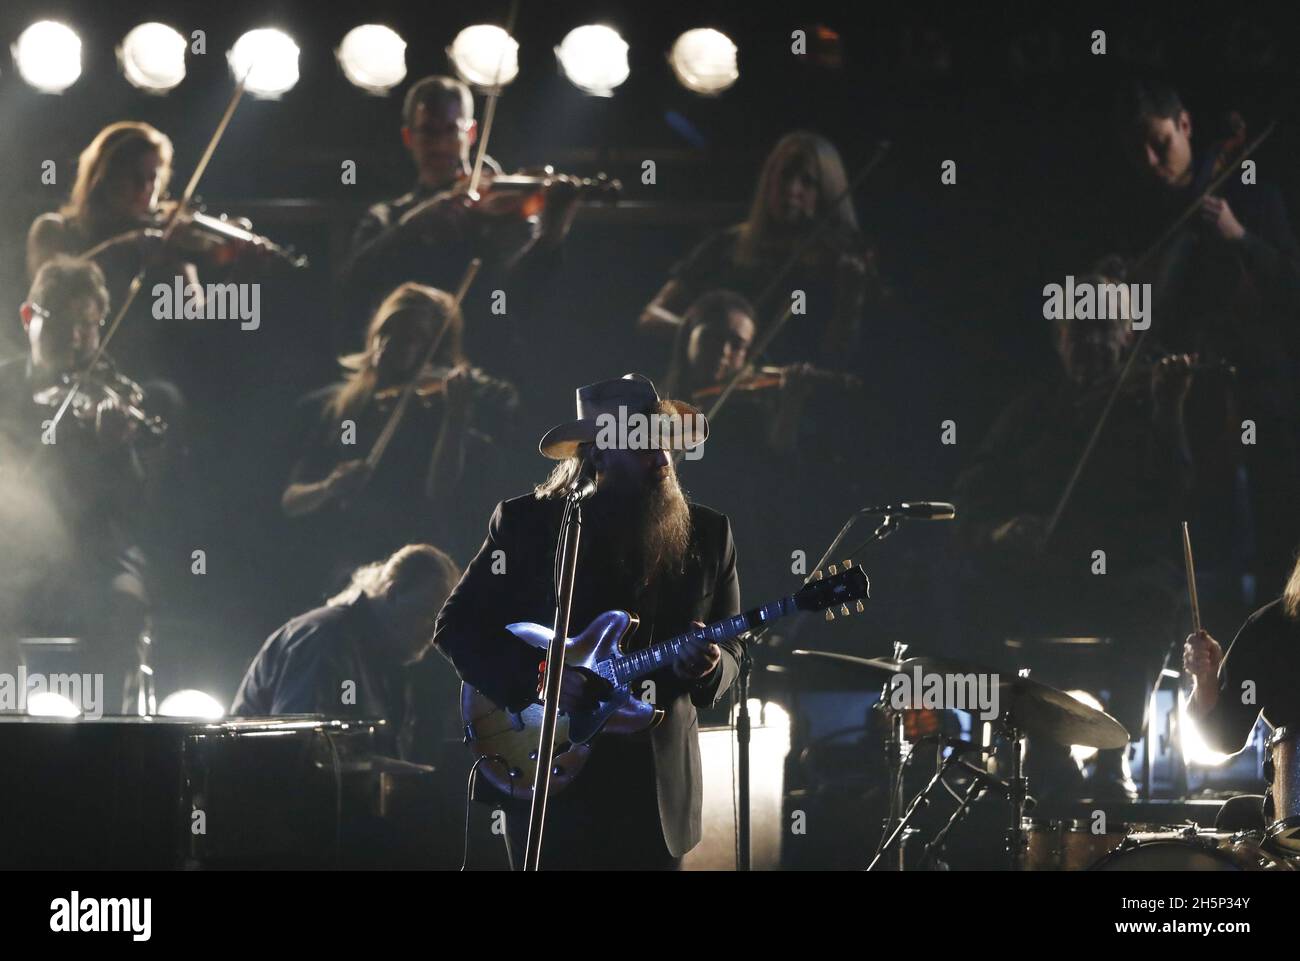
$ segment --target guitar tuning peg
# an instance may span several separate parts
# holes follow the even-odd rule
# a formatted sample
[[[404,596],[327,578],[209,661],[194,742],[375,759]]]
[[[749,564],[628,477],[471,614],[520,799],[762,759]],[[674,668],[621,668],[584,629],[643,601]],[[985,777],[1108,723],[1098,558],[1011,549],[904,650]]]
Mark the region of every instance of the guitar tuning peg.
[[[855,601],[855,610],[860,613],[864,611],[864,603],[860,600]]]
[[[841,616],[847,617],[850,616],[850,610],[847,603],[841,605]]]
[[[818,569],[815,574],[815,580],[820,581],[824,578],[823,570]]]
[[[829,566],[829,574],[833,575],[837,574],[838,570],[836,565],[832,563]]]
[[[844,570],[848,570],[852,567],[853,563],[852,559],[848,559],[843,561],[841,565]]]
[[[825,621],[832,621],[836,618],[833,610],[828,608],[825,613]]]

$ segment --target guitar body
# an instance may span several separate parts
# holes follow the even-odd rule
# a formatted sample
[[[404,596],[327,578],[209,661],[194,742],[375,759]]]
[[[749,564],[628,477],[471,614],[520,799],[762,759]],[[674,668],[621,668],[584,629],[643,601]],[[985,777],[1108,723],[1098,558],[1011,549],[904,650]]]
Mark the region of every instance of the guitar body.
[[[687,645],[725,641],[798,611],[828,611],[838,605],[842,617],[849,615],[848,601],[856,601],[857,610],[863,610],[861,598],[869,596],[869,580],[863,571],[845,560],[843,573],[831,566],[831,577],[809,579],[798,592],[708,625],[697,626],[683,634],[629,652],[627,643],[639,624],[635,616],[620,610],[606,611],[595,618],[580,634],[566,641],[565,665],[585,669],[609,683],[613,694],[590,711],[558,716],[550,790],[563,791],[581,771],[590,755],[589,741],[598,733],[633,734],[650,729],[662,720],[665,712],[637,696],[637,681],[665,668]],[[461,712],[466,742],[479,759],[477,771],[492,785],[513,800],[532,800],[543,708],[535,702],[517,714],[504,708],[468,684],[462,684]],[[538,651],[543,660],[554,632],[530,621],[506,625],[510,632]]]
[[[531,800],[536,771],[536,756],[542,720],[542,705],[534,702],[518,714],[502,707],[468,684],[461,684],[461,714],[471,752],[482,759],[478,774],[512,800]],[[651,729],[662,720],[664,712],[634,695],[630,685],[615,686],[613,696],[592,711],[558,716],[554,764],[550,792],[561,793],[581,771],[590,755],[589,741],[598,733],[631,734]],[[610,663],[621,655],[639,623],[635,616],[615,609],[598,615],[581,633],[566,642],[566,666],[583,668],[611,680],[599,665]],[[506,625],[510,632],[538,650],[542,661],[553,634],[551,629],[528,621]]]

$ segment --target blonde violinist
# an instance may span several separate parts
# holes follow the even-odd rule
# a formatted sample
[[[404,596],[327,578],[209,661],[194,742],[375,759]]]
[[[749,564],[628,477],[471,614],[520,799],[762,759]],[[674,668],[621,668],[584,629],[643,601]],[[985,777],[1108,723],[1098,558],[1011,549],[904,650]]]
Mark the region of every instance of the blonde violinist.
[[[482,488],[501,434],[507,431],[518,401],[514,387],[471,366],[462,348],[463,322],[452,296],[440,290],[408,281],[389,293],[369,321],[364,350],[340,358],[344,380],[308,395],[300,405],[300,452],[282,496],[282,509],[290,518],[318,517],[318,546],[338,571],[420,539],[447,544],[457,498]],[[378,457],[376,447],[400,406],[396,424]],[[409,385],[411,397],[404,404],[401,397]]]
[[[777,363],[805,361],[850,370],[856,357],[865,312],[884,301],[886,292],[876,266],[874,249],[861,233],[851,197],[845,195],[848,179],[838,151],[828,139],[805,130],[785,134],[765,159],[746,221],[711,236],[674,267],[670,278],[640,315],[639,328],[646,333],[672,338],[681,325],[681,316],[694,300],[710,289],[724,288],[737,291],[754,302],[760,337],[792,304],[793,291],[803,292],[803,302],[768,349],[764,359]],[[827,219],[831,221],[815,240],[805,246],[803,241]],[[795,252],[800,254],[787,274],[780,273]]]

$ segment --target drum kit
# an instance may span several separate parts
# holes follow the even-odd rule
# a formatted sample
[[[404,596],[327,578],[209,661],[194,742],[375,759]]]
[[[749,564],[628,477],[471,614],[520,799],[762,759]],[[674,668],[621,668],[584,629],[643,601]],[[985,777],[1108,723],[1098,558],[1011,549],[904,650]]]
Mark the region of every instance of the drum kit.
[[[795,650],[797,656],[859,671],[875,679],[886,678],[879,707],[890,719],[887,749],[891,787],[884,833],[868,871],[891,864],[898,870],[929,867],[976,800],[991,793],[1005,803],[1007,868],[1019,871],[1239,871],[1300,870],[1300,732],[1279,728],[1269,741],[1271,813],[1266,830],[1229,833],[1187,825],[1109,822],[1099,811],[1093,820],[1039,820],[1026,816],[1033,805],[1023,767],[1025,737],[1104,750],[1126,747],[1130,736],[1120,721],[1058,689],[1028,677],[1026,671],[1010,677],[977,665],[929,657],[903,657],[907,645],[896,644],[893,658],[872,658],[810,650]],[[915,677],[983,679],[996,696],[989,699],[997,715],[990,720],[1009,752],[1009,777],[1003,778],[983,764],[983,756],[993,751],[959,739],[941,737],[945,754],[925,787],[904,806],[902,794],[902,771],[905,757],[914,740],[933,738],[932,727],[917,721],[930,707],[915,700],[903,707],[892,694],[903,679]],[[926,841],[918,858],[903,858],[904,844],[910,849],[919,831],[911,825],[938,785],[958,797],[958,806],[945,824]],[[949,775],[966,777],[968,789],[958,796],[944,779]]]

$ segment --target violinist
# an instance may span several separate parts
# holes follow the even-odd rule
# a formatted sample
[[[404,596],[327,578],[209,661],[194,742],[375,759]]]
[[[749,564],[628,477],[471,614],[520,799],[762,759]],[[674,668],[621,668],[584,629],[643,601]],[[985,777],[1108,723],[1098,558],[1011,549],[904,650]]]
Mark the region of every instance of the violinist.
[[[754,308],[744,296],[729,290],[709,290],[688,308],[678,333],[671,366],[665,380],[665,392],[685,398],[707,409],[718,397],[733,378],[748,366],[757,328]],[[851,389],[861,384],[856,378],[803,363],[754,368],[741,378],[727,402],[729,422],[749,421],[749,415],[761,413],[760,434],[752,435],[740,424],[732,427],[731,434],[746,438],[745,444],[767,454],[792,454],[798,449],[804,410],[809,396],[818,389]]]
[[[492,192],[491,181],[502,172],[496,162],[484,156],[483,176],[476,199],[469,192],[472,169],[471,151],[479,135],[471,92],[463,83],[448,77],[430,76],[417,81],[408,91],[403,104],[401,139],[416,169],[416,184],[406,195],[372,206],[354,232],[351,252],[344,269],[345,305],[351,316],[367,316],[381,296],[401,282],[412,281],[455,291],[468,262],[476,255],[483,258],[486,272],[466,299],[466,313],[476,317],[492,288],[508,290],[510,320],[518,321],[516,307],[533,293],[541,275],[554,266],[576,212],[578,189],[570,177],[551,177],[541,189],[545,200],[540,213],[530,217],[524,205],[528,196],[513,192]],[[493,326],[500,331],[499,316]]]
[[[753,523],[736,531],[737,542],[754,561],[748,574],[756,591],[780,592],[785,590],[789,574],[788,558],[798,532],[808,529],[801,511],[800,487],[828,468],[826,452],[818,442],[816,412],[809,412],[809,401],[816,395],[832,399],[859,385],[853,377],[804,363],[761,367],[746,371],[757,328],[752,305],[735,291],[717,290],[706,292],[687,309],[664,385],[666,395],[681,398],[708,411],[734,376],[745,372],[715,418],[727,428],[710,440],[700,459],[678,465],[684,482],[696,498],[737,511],[742,507],[760,517],[782,517],[782,524]]]
[[[291,518],[317,517],[315,555],[326,558],[330,577],[344,573],[366,558],[383,555],[412,540],[436,541],[455,547],[462,499],[486,496],[496,465],[499,438],[508,430],[518,399],[513,386],[470,366],[462,344],[463,320],[450,294],[422,285],[407,282],[390,293],[371,318],[363,351],[339,358],[347,374],[343,381],[308,395],[299,405],[299,455],[281,499],[284,512]],[[408,384],[415,378],[414,393],[377,465],[366,463]],[[428,367],[419,368],[435,337],[438,343]]]
[[[1121,286],[1122,316],[1103,320],[1055,320],[1059,372],[1027,390],[1004,410],[957,479],[953,500],[962,506],[958,531],[969,552],[970,619],[997,634],[985,640],[998,646],[1007,637],[1089,637],[1110,639],[1090,665],[1092,693],[1109,692],[1107,708],[1136,738],[1141,726],[1144,684],[1149,684],[1176,627],[1181,593],[1177,531],[1196,478],[1184,413],[1198,359],[1192,354],[1139,360],[1111,411],[1103,437],[1095,449],[1049,542],[1044,543],[1048,520],[1134,343],[1125,287]],[[1090,796],[1123,797],[1134,791],[1120,752],[1101,752]],[[1028,664],[1048,682],[1080,687],[1081,676],[1052,675],[1059,663]],[[1117,283],[1121,271],[1111,261],[1078,283]],[[1104,551],[1104,569],[1099,567],[1096,551]]]
[[[167,135],[142,122],[116,122],[102,129],[81,153],[69,200],[58,212],[41,215],[32,223],[27,240],[27,266],[29,282],[44,263],[57,254],[92,257],[103,271],[113,304],[121,304],[136,273],[147,263],[163,282],[181,274],[186,284],[198,285],[197,267],[177,251],[165,249],[157,223],[160,201],[172,174],[173,145]],[[147,301],[137,297],[137,304],[113,338],[114,351],[139,375],[150,378],[168,374],[174,346],[151,315]],[[170,395],[175,388],[163,388]]]
[[[1255,421],[1258,443],[1242,446],[1251,490],[1250,504],[1258,540],[1253,566],[1263,591],[1278,591],[1289,567],[1292,545],[1300,539],[1300,524],[1290,502],[1300,479],[1300,453],[1296,447],[1297,358],[1300,354],[1296,320],[1300,307],[1300,250],[1276,179],[1268,173],[1276,161],[1256,156],[1256,183],[1243,183],[1243,171],[1235,170],[1216,193],[1199,200],[1196,216],[1159,251],[1146,276],[1129,278],[1154,283],[1153,337],[1167,350],[1198,353],[1205,361],[1223,359],[1241,370],[1235,389],[1240,418]],[[1198,200],[1216,174],[1228,167],[1239,167],[1237,152],[1255,135],[1236,114],[1230,119],[1234,134],[1216,143],[1198,128],[1175,88],[1156,82],[1138,82],[1127,89],[1119,102],[1118,120],[1125,155],[1136,170],[1135,202],[1120,204],[1136,222],[1130,225],[1133,250],[1152,242],[1180,212]],[[1223,545],[1212,550],[1220,556],[1249,545]],[[1249,521],[1234,525],[1238,531],[1250,528]]]
[[[150,602],[146,587],[144,557],[137,537],[146,502],[149,420],[130,414],[120,397],[136,386],[104,364],[89,373],[85,369],[97,350],[110,299],[102,271],[91,261],[54,255],[40,269],[19,312],[30,344],[28,354],[0,363],[0,470],[6,503],[16,506],[0,519],[0,540],[5,546],[0,564],[0,633],[6,636],[67,636],[81,639],[75,671],[105,674],[106,712],[117,713],[126,698],[124,685],[135,680],[135,644],[148,625]],[[71,378],[81,382],[80,400],[54,425],[55,411]]]
[[[844,195],[848,180],[842,160],[833,144],[817,134],[797,130],[784,136],[771,151],[763,165],[747,219],[705,240],[673,269],[671,277],[644,310],[638,323],[641,331],[671,339],[681,325],[681,315],[702,293],[715,288],[732,289],[753,301],[763,294],[797,247],[825,216],[834,221],[762,302],[756,304],[759,335],[789,307],[794,289],[806,294],[806,315],[791,317],[765,357],[775,363],[809,361],[840,370],[852,366],[861,337],[864,311],[883,302],[885,290],[876,266],[874,249],[861,234],[851,198]]]

